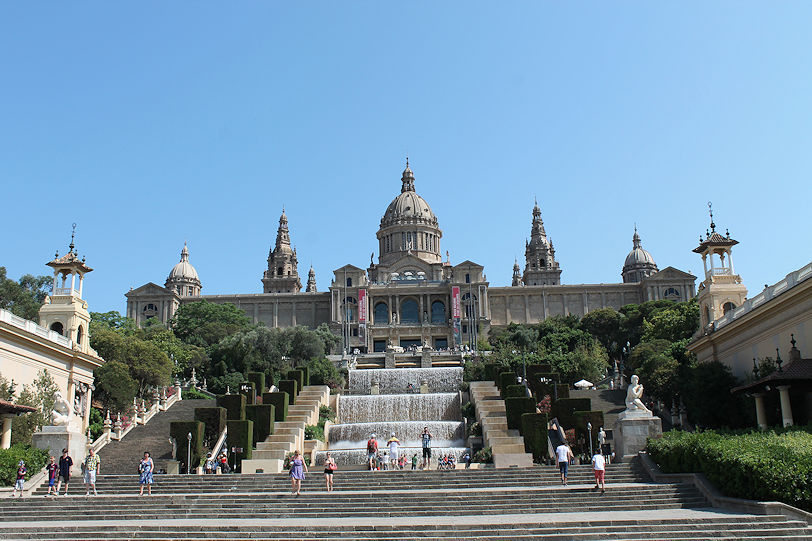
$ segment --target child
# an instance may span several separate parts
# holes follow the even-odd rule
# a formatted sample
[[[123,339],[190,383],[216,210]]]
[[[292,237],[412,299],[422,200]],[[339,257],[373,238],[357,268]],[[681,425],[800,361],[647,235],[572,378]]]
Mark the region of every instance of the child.
[[[594,489],[597,490],[600,486],[601,494],[605,493],[605,457],[602,455],[600,450],[597,450],[592,458],[592,462],[596,483]]]
[[[15,497],[18,490],[20,491],[20,498],[22,498],[23,494],[25,478],[27,471],[24,461],[20,460],[18,466],[15,486],[13,491],[12,498]]]
[[[56,490],[56,485],[59,475],[59,467],[55,460],[55,456],[50,456],[49,462],[46,467],[48,475],[48,491],[46,497],[50,495],[58,496],[58,492]]]
[[[411,461],[411,468],[412,470],[416,470],[418,461],[417,453],[415,453],[412,458]]]

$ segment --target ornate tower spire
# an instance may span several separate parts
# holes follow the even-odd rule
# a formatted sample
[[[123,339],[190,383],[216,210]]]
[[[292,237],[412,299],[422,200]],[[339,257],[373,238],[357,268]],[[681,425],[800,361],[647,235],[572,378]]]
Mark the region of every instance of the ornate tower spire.
[[[403,172],[402,177],[402,183],[401,194],[408,191],[415,192],[415,184],[414,186],[415,179],[414,175],[409,165],[408,156],[406,162],[406,167]]]
[[[515,259],[513,269],[512,286],[522,286],[523,284],[522,277],[519,265],[517,259]]]
[[[623,283],[632,283],[639,282],[657,272],[658,268],[653,258],[649,252],[642,248],[642,243],[635,223],[633,238],[633,248],[626,257],[622,271]]]
[[[547,237],[537,200],[535,200],[532,212],[531,234],[529,242],[526,241],[526,247],[525,251],[526,263],[522,280],[525,285],[559,285],[561,270],[559,264],[555,259],[555,253],[551,242]]]
[[[283,206],[279,222],[275,245],[270,251],[268,258],[268,267],[262,278],[264,293],[282,293],[297,292],[301,290],[301,283],[298,273],[298,263],[296,251],[291,246],[287,215]]]
[[[306,292],[317,292],[315,273],[314,268],[313,270],[312,264],[308,273],[308,278],[306,288]]]

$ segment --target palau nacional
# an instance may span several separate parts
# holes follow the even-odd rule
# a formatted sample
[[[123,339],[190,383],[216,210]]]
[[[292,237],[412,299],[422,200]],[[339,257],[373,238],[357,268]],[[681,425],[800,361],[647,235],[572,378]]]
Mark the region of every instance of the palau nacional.
[[[439,351],[476,345],[477,333],[486,336],[491,327],[505,326],[509,323],[535,323],[556,315],[583,315],[595,309],[662,299],[681,301],[695,297],[695,275],[669,266],[660,270],[651,254],[645,250],[635,228],[631,249],[622,264],[618,263],[622,284],[561,284],[562,269],[548,235],[537,202],[532,209],[530,236],[526,242],[524,270],[514,261],[511,286],[490,286],[482,266],[469,259],[452,265],[443,249],[440,222],[427,202],[416,192],[415,177],[407,161],[401,177],[400,191],[384,210],[377,233],[378,257],[375,263],[373,254],[367,269],[349,263],[334,270],[329,291],[317,291],[315,274],[311,266],[303,292],[298,267],[298,255],[291,242],[291,230],[284,209],[280,218],[277,235],[261,276],[262,292],[221,295],[202,295],[202,281],[191,263],[189,249],[184,245],[179,262],[172,269],[163,286],[150,282],[127,292],[127,315],[140,324],[152,317],[167,323],[181,304],[202,300],[217,303],[234,303],[256,323],[261,322],[270,327],[317,326],[326,322],[336,334],[343,335],[350,350],[369,354],[411,348]]]

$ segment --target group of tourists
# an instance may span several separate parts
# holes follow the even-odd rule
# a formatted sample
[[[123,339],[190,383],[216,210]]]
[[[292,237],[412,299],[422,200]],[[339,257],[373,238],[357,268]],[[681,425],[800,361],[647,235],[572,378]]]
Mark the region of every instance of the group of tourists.
[[[216,457],[213,456],[211,452],[208,452],[204,464],[204,474],[216,474],[218,471],[223,474],[230,473],[231,469],[228,463],[228,458],[226,453],[222,452]]]
[[[53,455],[49,457],[49,461],[45,468],[48,478],[48,489],[46,496],[58,496],[64,482],[64,490],[63,495],[68,495],[68,490],[71,477],[71,469],[74,463],[67,448],[64,448],[58,462]],[[100,469],[100,459],[92,447],[82,464],[83,479],[86,490],[86,496],[90,495],[91,489],[96,496],[96,478]],[[12,498],[16,497],[19,490],[19,498],[23,497],[25,481],[28,471],[25,461],[19,460]]]

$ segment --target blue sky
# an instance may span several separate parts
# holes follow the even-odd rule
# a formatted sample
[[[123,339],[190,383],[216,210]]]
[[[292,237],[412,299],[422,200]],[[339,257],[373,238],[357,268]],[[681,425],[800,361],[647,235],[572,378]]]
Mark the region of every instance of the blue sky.
[[[716,223],[740,241],[733,262],[753,294],[811,260],[809,218],[812,127],[811,4],[799,2],[525,2],[334,2],[4,3],[0,7],[0,180],[3,196],[2,259],[12,278],[25,273],[48,274],[44,262],[67,249],[72,221],[77,223],[77,247],[95,269],[84,288],[92,311],[125,310],[125,291],[150,281],[163,284],[186,240],[206,293],[257,293],[283,204],[287,210],[303,281],[312,262],[320,291],[328,288],[332,270],[348,262],[366,268],[382,213],[399,191],[405,156],[409,155],[418,188],[437,214],[453,264],[469,258],[483,265],[492,286],[509,285],[514,257],[522,258],[535,196],[554,243],[566,283],[616,283],[637,222],[644,244],[662,268],[670,265],[700,275],[702,261],[691,252],[708,223],[707,201],[714,202]]]

